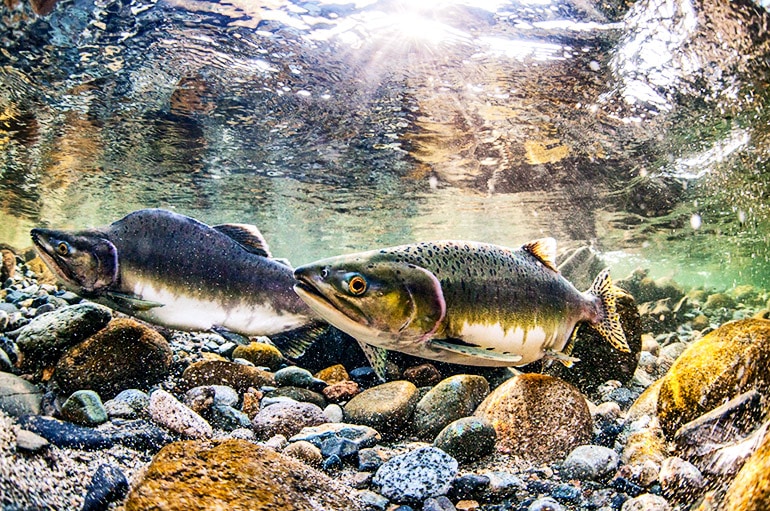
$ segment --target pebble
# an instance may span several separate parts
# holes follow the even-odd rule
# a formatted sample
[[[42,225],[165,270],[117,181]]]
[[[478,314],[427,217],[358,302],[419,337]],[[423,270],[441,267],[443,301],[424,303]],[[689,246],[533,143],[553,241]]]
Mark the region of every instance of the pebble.
[[[491,423],[484,418],[474,417],[464,417],[449,424],[438,434],[433,444],[462,463],[472,462],[490,454],[494,451],[497,438],[497,434]]]
[[[275,372],[274,377],[276,385],[287,387],[298,387],[313,390],[321,390],[328,385],[325,381],[315,377],[306,369],[295,366],[288,366]]]
[[[367,448],[358,450],[358,470],[362,472],[375,472],[386,460],[386,459],[381,449],[373,448]]]
[[[430,446],[417,449],[408,453],[396,456],[384,463],[377,471],[373,479],[373,484],[380,489],[380,493],[391,500],[399,503],[410,502],[421,502],[428,498],[447,494],[453,480],[457,474],[458,464],[455,459],[437,448]]]
[[[98,394],[91,390],[79,390],[70,395],[62,405],[61,412],[62,417],[76,424],[87,426],[95,426],[103,423],[108,420],[108,414]]]
[[[366,390],[351,399],[343,408],[347,422],[369,426],[390,437],[394,437],[405,431],[419,398],[418,390],[413,383],[401,380],[386,383]]]
[[[363,490],[358,492],[357,496],[358,498],[366,508],[375,511],[386,511],[389,501],[389,500],[383,496],[370,490]]]
[[[268,438],[279,433],[289,438],[299,433],[303,428],[320,425],[328,421],[320,407],[310,403],[291,401],[286,401],[273,404],[262,409],[253,417],[251,424],[258,438]]]
[[[600,480],[611,476],[618,467],[619,457],[617,453],[612,449],[606,447],[595,445],[583,445],[575,448],[567,457],[562,466],[562,472],[563,476],[569,479],[590,480]]]
[[[442,429],[455,420],[472,415],[475,410],[489,393],[489,384],[484,377],[473,375],[455,375],[440,382],[423,396],[416,405],[413,419],[415,431],[424,439],[433,439]]]
[[[550,497],[545,497],[537,499],[533,502],[527,507],[527,511],[562,511],[565,509],[554,498]]]
[[[329,422],[338,423],[343,422],[344,418],[344,413],[342,408],[336,403],[333,403],[326,406],[323,411],[324,415],[328,420]]]
[[[457,511],[454,505],[447,497],[443,496],[439,496],[434,498],[432,497],[425,500],[423,504],[423,511]]]
[[[204,417],[210,424],[213,427],[227,432],[242,428],[247,428],[251,426],[251,421],[247,415],[238,409],[231,406],[219,404],[215,404],[205,412]]]
[[[336,437],[343,438],[352,441],[361,449],[371,447],[378,443],[381,439],[380,434],[372,428],[367,426],[342,423],[327,423],[319,425],[304,428],[297,434],[290,438],[291,442],[305,440],[310,442],[320,448],[323,443],[330,438]]]
[[[323,409],[327,404],[326,400],[322,394],[305,388],[293,386],[283,386],[267,393],[266,397],[271,399],[281,397],[287,397],[295,401],[311,403]]]
[[[128,419],[132,419],[148,417],[149,399],[149,395],[138,389],[127,389],[122,391],[112,399],[105,402],[104,407],[110,417],[118,417]]]
[[[336,456],[340,458],[343,462],[358,459],[359,448],[358,444],[348,439],[335,436],[327,439],[321,444],[321,454],[325,457]]]
[[[38,387],[24,379],[10,373],[0,372],[0,410],[6,414],[13,417],[20,417],[26,415],[37,415],[41,412],[42,392]]]
[[[46,448],[50,443],[43,437],[33,432],[22,429],[16,429],[16,447],[21,450],[29,452],[37,452]]]
[[[311,443],[303,440],[289,443],[283,450],[283,453],[294,458],[304,462],[312,466],[320,466],[324,457],[320,449]]]
[[[196,386],[213,385],[226,385],[231,387],[241,394],[245,393],[250,388],[260,389],[260,387],[274,384],[273,374],[249,365],[240,364],[224,360],[202,360],[189,365],[183,372],[180,383],[180,390],[187,390]]]
[[[671,508],[667,501],[662,497],[657,495],[646,493],[630,499],[624,502],[621,508],[621,511],[669,511]]]
[[[343,364],[337,364],[326,368],[316,373],[315,377],[324,381],[329,385],[333,385],[339,383],[352,380],[351,379]]]
[[[348,380],[346,381],[339,382],[329,385],[323,389],[322,394],[330,403],[336,403],[347,402],[355,396],[360,393],[360,387],[356,382]]]
[[[129,484],[127,479],[123,472],[116,466],[109,464],[102,464],[97,470],[92,478],[87,490],[83,505],[80,511],[106,511],[111,503],[122,500],[127,495],[129,488]]]
[[[490,478],[489,476],[470,473],[461,475],[455,478],[452,482],[449,491],[447,495],[454,500],[473,499],[481,498],[488,490],[490,483]]]
[[[706,483],[704,478],[700,471],[691,463],[678,457],[669,457],[664,460],[660,467],[658,478],[663,494],[667,498],[673,500],[681,500],[686,499],[691,495],[699,493]]]
[[[159,389],[153,392],[150,396],[148,411],[150,416],[154,422],[165,427],[174,432],[190,438],[209,438],[214,434],[211,425],[199,415],[186,406],[165,390]]]
[[[284,358],[280,351],[274,346],[265,343],[257,342],[253,342],[244,346],[237,346],[232,353],[232,358],[238,358],[247,360],[256,366],[262,367],[266,367],[273,371],[277,370],[284,362]]]
[[[415,366],[406,369],[403,374],[404,379],[413,383],[417,388],[426,387],[433,387],[441,381],[441,374],[433,364],[426,363]]]

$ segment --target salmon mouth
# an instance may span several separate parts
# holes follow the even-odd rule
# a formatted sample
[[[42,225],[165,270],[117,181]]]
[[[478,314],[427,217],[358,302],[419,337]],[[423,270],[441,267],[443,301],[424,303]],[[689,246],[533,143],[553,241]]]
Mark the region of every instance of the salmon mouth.
[[[56,274],[63,280],[77,286],[77,281],[67,265],[61,264],[53,254],[53,249],[45,232],[41,229],[31,229],[30,236],[33,242],[33,245],[37,253],[49,269]]]

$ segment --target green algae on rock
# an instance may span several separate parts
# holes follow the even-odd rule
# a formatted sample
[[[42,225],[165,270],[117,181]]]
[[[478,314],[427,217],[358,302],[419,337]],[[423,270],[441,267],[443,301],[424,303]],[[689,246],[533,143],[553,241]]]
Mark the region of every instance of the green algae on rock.
[[[585,397],[572,385],[551,376],[535,374],[523,374],[510,379],[494,390],[479,406],[474,415],[489,420],[497,431],[497,449],[536,462],[545,463],[563,459],[575,446],[590,443],[592,437],[593,421]]]
[[[688,347],[674,363],[664,378],[660,388],[657,405],[660,424],[669,439],[679,427],[751,388],[767,389],[770,382],[770,321],[752,318],[730,322],[711,332]]]
[[[358,511],[363,508],[353,495],[353,491],[335,483],[327,476],[294,459],[244,440],[231,439],[222,442],[186,441],[169,444],[156,455],[141,478],[135,483],[125,503],[125,511],[185,511],[193,509],[225,509],[233,511],[315,511],[319,509],[330,511]]]

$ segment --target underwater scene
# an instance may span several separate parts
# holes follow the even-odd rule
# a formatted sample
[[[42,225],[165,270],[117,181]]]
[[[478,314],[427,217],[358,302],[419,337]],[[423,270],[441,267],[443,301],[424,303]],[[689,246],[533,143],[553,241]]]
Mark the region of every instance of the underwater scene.
[[[762,0],[4,0],[0,8],[0,502],[3,510],[503,511],[770,510],[770,3]]]

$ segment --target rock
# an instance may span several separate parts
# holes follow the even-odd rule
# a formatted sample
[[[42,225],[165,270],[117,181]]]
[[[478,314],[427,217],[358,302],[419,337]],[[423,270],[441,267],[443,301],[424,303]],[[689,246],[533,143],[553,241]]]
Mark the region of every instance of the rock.
[[[481,475],[488,478],[488,494],[496,499],[501,499],[513,496],[517,491],[526,489],[526,486],[520,478],[510,473],[502,471],[489,471]]]
[[[374,472],[386,461],[386,457],[381,449],[373,448],[366,448],[364,449],[360,449],[358,453],[358,468],[359,472]]]
[[[315,377],[324,381],[330,385],[351,380],[345,367],[341,364],[337,364],[324,369],[318,372]]]
[[[14,277],[16,268],[16,259],[15,254],[11,251],[3,248],[0,252],[0,283],[4,282],[8,279]]]
[[[333,403],[326,406],[323,411],[329,422],[339,423],[343,422],[344,418],[344,413],[342,409],[338,404]]]
[[[770,321],[761,319],[746,319],[728,323],[711,332],[688,347],[670,368],[660,387],[657,405],[661,425],[667,436],[671,437],[680,426],[717,407],[734,397],[753,388],[763,393],[767,392],[770,381]]]
[[[252,426],[258,438],[268,438],[274,435],[281,434],[288,437],[298,434],[304,427],[316,426],[328,422],[321,408],[310,403],[289,401],[274,404],[259,411],[252,420]]]
[[[671,508],[667,501],[662,497],[657,495],[646,493],[625,501],[621,507],[621,511],[669,511]]]
[[[8,373],[0,372],[0,410],[6,414],[13,417],[20,417],[24,415],[35,415],[40,414],[42,398],[42,391],[35,385],[15,375]]]
[[[198,441],[177,442],[167,446],[158,453],[146,470],[133,486],[125,503],[125,511],[140,511],[150,509],[161,511],[186,511],[190,509],[223,509],[261,511],[315,511],[321,509],[328,511],[362,511],[362,506],[353,495],[353,491],[336,483],[323,474],[296,460],[243,440],[230,439],[217,443]]]
[[[60,356],[70,347],[81,342],[106,326],[112,318],[112,313],[108,308],[91,303],[81,303],[81,304],[64,307],[35,318],[22,329],[15,341],[23,355],[21,366],[22,370],[32,370],[56,363]]]
[[[592,435],[593,423],[586,400],[578,390],[571,385],[551,376],[534,374],[522,374],[507,381],[497,388],[483,401],[474,414],[491,422],[497,433],[497,449],[505,452],[518,455],[526,459],[544,463],[562,459],[574,446],[589,443]]]
[[[455,507],[452,503],[446,496],[440,496],[435,498],[432,497],[427,499],[423,502],[423,511],[457,511]]]
[[[767,475],[770,471],[770,435],[765,434],[756,452],[748,459],[732,481],[723,498],[720,509],[734,511],[765,511],[770,509],[770,480]],[[708,509],[701,508],[704,511]]]
[[[127,495],[129,488],[128,480],[121,470],[116,466],[109,464],[103,464],[98,468],[91,481],[88,487],[83,506],[80,511],[106,511],[110,503],[120,501]]]
[[[182,401],[186,406],[196,413],[201,415],[211,408],[214,404],[215,392],[214,386],[202,386],[198,387],[195,387],[187,391],[184,395]]]
[[[478,406],[489,393],[489,385],[485,377],[473,375],[455,375],[440,382],[427,393],[416,405],[413,418],[414,429],[419,437],[426,439],[433,439],[442,429],[455,420],[472,415]]]
[[[268,385],[274,385],[273,374],[254,367],[222,360],[203,360],[192,364],[185,369],[180,380],[180,390],[185,391],[197,386],[210,385],[226,385],[231,387],[241,394],[245,393],[251,386],[256,389]]]
[[[107,327],[78,345],[71,348],[59,359],[54,372],[54,378],[64,393],[68,393],[83,389],[93,390],[109,400],[123,390],[129,388],[148,389],[168,376],[173,358],[169,343],[156,331],[131,319],[121,318],[111,321]]]
[[[393,457],[382,465],[377,471],[372,482],[376,486],[380,488],[380,493],[392,501],[401,503],[420,502],[428,498],[446,494],[457,473],[458,465],[456,460],[439,449],[432,447],[424,447],[407,453]]]
[[[725,293],[715,293],[709,295],[703,307],[704,311],[712,311],[720,309],[735,309],[737,305],[734,299],[729,295]]]
[[[337,456],[343,462],[358,458],[359,447],[357,443],[348,439],[335,436],[324,441],[321,446],[321,454],[325,457]]]
[[[346,420],[355,424],[367,425],[390,437],[396,436],[406,429],[408,422],[414,411],[419,396],[417,388],[411,382],[403,381],[390,382],[368,389],[357,395],[344,406]]]
[[[61,413],[63,418],[76,424],[87,426],[95,426],[106,422],[108,418],[107,413],[98,394],[90,390],[81,390],[73,393],[66,399],[62,406]]]
[[[232,354],[232,358],[240,358],[246,360],[259,367],[266,367],[273,371],[277,370],[284,362],[285,360],[281,352],[274,346],[265,343],[257,342],[253,342],[244,346],[237,346]]]
[[[368,511],[386,511],[389,502],[388,499],[370,490],[362,490],[358,495],[359,499]],[[396,511],[402,511],[399,506]]]
[[[290,443],[284,448],[283,453],[286,455],[299,460],[311,466],[320,466],[323,460],[323,456],[319,448],[307,441],[302,440],[300,441]]]
[[[167,428],[171,431],[192,438],[207,438],[213,436],[213,430],[206,420],[179,401],[172,395],[164,390],[158,389],[151,394],[148,411],[150,416],[154,422]]]
[[[414,383],[416,387],[432,387],[438,384],[441,380],[441,374],[433,364],[427,363],[410,367],[405,370],[403,374],[403,379]]]
[[[16,429],[16,448],[28,452],[38,452],[44,449],[50,445],[49,441],[37,434],[23,429]]]
[[[263,396],[262,392],[253,388],[249,388],[243,395],[241,410],[251,419],[259,412]]]
[[[352,441],[356,443],[360,449],[373,446],[381,440],[380,434],[372,428],[367,426],[341,423],[326,423],[316,426],[303,428],[300,432],[289,439],[293,442],[305,440],[320,448],[327,439],[334,437],[344,438]]]
[[[332,403],[339,403],[348,401],[360,393],[360,386],[355,382],[349,380],[347,381],[343,381],[332,384],[324,388],[322,392],[325,398]]]
[[[269,392],[264,396],[269,399],[284,397],[290,398],[295,401],[312,403],[320,408],[324,408],[327,403],[325,398],[319,393],[305,388],[290,386],[285,387],[280,387],[277,389]]]
[[[110,417],[118,417],[128,419],[132,419],[148,417],[149,399],[149,395],[138,389],[128,389],[121,392],[112,399],[104,403],[105,409]]]
[[[490,422],[482,418],[476,417],[465,417],[452,422],[443,429],[434,440],[434,445],[462,463],[473,462],[493,452],[495,447],[497,436],[494,428]]]
[[[572,450],[565,460],[562,466],[562,472],[565,478],[570,479],[574,479],[598,481],[606,478],[612,475],[618,466],[619,458],[618,454],[612,449],[596,445],[585,445],[579,446]]]
[[[317,390],[321,390],[328,384],[323,380],[313,377],[311,373],[306,369],[295,366],[288,366],[275,372],[274,376],[275,384],[282,387],[297,387],[305,389]]]
[[[554,498],[550,497],[543,497],[538,499],[533,502],[527,507],[527,511],[563,511],[564,509]]]
[[[570,369],[559,363],[553,363],[546,369],[545,373],[559,378],[573,385],[585,394],[591,394],[602,384],[609,380],[616,380],[624,384],[632,380],[637,365],[637,361],[641,348],[642,325],[636,303],[630,295],[624,295],[617,299],[617,309],[627,342],[631,351],[627,353],[617,350],[587,323],[579,324],[571,356],[580,359]],[[525,369],[532,367],[538,368],[542,363],[529,364]]]
[[[699,470],[692,464],[678,457],[669,457],[662,462],[658,478],[664,497],[673,501],[678,501],[683,502],[692,501],[694,496],[699,494],[706,484],[703,476]]]
[[[470,473],[461,475],[455,478],[452,483],[449,491],[447,495],[454,501],[466,499],[481,499],[485,492],[487,492],[490,482],[490,478],[486,476],[477,474]]]
[[[212,427],[220,429],[227,432],[242,428],[247,428],[251,427],[251,421],[247,415],[241,411],[231,406],[225,405],[215,404],[204,413],[204,418],[210,423]]]

